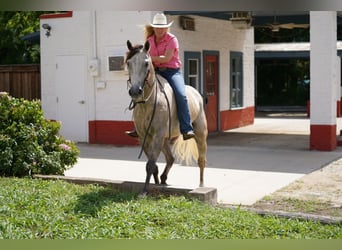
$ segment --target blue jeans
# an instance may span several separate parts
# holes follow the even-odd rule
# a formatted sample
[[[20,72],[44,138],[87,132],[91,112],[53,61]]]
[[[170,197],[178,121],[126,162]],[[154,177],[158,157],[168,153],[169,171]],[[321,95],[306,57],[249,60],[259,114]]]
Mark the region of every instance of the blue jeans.
[[[185,133],[191,131],[193,131],[193,128],[191,122],[189,109],[187,99],[185,92],[185,84],[184,79],[182,73],[180,69],[172,69],[168,68],[168,69],[161,71],[157,69],[156,68],[156,73],[160,74],[163,77],[168,81],[172,88],[175,96],[177,109],[178,118],[180,123],[180,129],[181,133]]]

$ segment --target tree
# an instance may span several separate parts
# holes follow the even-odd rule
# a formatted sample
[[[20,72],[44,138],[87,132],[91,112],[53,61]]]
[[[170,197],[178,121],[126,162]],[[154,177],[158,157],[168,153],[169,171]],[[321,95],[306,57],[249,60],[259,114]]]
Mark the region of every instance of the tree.
[[[29,34],[34,32],[39,31],[40,19],[39,20],[40,15],[52,12],[32,11],[0,11],[0,35],[1,33],[0,42],[0,64],[15,64],[36,63],[40,63],[40,46],[38,42],[34,44],[22,39],[22,37]]]

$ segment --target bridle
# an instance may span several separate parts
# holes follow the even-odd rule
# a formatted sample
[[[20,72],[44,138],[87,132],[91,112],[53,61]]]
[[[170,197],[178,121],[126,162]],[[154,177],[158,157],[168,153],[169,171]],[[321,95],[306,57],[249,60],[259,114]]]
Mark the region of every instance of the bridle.
[[[133,110],[135,108],[136,104],[144,104],[149,100],[153,93],[153,91],[151,91],[148,97],[143,99],[139,101],[137,101],[133,100],[132,98],[128,108],[129,110]],[[144,92],[145,85],[148,80],[149,75],[150,73],[150,69],[148,70],[143,83],[142,86],[143,95],[142,93],[143,96]],[[127,88],[128,90],[131,85],[132,87],[130,76],[129,79],[127,81]]]

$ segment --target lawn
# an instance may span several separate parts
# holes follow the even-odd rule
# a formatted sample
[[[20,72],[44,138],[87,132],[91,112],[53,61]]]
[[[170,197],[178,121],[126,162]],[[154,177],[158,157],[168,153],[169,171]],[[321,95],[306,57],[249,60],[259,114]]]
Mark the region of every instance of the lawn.
[[[86,185],[82,186],[61,181],[47,181],[36,179],[0,178],[0,239],[39,239],[43,238],[52,239],[332,239],[342,239],[342,225],[323,225],[317,222],[271,217],[263,217],[251,212],[214,207],[196,200],[190,200],[184,197],[152,197],[138,198],[138,194],[117,192],[107,188],[95,185]]]

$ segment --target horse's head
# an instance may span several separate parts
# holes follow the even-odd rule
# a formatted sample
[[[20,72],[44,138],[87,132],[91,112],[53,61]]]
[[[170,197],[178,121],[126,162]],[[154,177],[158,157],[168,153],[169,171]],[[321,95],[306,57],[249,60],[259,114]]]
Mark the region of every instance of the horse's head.
[[[144,86],[146,82],[150,72],[152,66],[150,57],[148,52],[150,47],[149,41],[146,41],[144,45],[139,45],[133,46],[129,40],[127,42],[127,46],[129,50],[127,53],[126,62],[128,68],[129,78],[128,82],[129,84],[129,94],[132,98],[136,98],[142,95]]]

